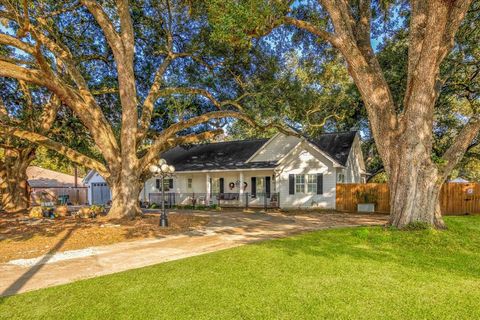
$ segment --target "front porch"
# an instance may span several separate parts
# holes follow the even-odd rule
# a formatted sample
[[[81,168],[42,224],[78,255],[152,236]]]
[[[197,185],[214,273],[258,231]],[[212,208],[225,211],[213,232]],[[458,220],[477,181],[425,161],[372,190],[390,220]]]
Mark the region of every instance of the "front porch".
[[[280,208],[280,196],[278,192],[270,193],[257,193],[253,195],[247,192],[242,194],[238,193],[181,193],[165,192],[165,206],[168,208],[177,207],[192,208],[192,209],[204,207],[245,208]],[[161,192],[151,193],[149,195],[148,203],[150,204],[154,203],[161,206],[162,196]]]
[[[211,206],[228,207],[239,207],[276,208],[280,206],[280,197],[277,191],[277,177],[274,170],[245,170],[239,171],[232,170],[228,171],[202,172],[180,172],[176,173],[172,180],[168,180],[164,182],[165,192],[165,204],[169,207],[177,206],[194,207],[207,207]],[[144,201],[161,205],[161,181],[157,178],[148,180],[145,187],[146,193],[144,196]]]

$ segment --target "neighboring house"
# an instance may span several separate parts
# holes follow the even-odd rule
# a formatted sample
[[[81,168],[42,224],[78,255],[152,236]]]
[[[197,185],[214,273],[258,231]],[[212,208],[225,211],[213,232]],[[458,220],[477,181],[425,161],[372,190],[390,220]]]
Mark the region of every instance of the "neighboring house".
[[[195,204],[214,204],[219,202],[223,206],[243,206],[248,202],[249,206],[278,205],[283,208],[335,208],[336,183],[365,183],[366,174],[358,132],[351,132],[324,134],[315,139],[306,137],[288,136],[280,133],[268,139],[243,140],[183,146],[179,146],[166,152],[162,156],[169,164],[175,166],[176,170],[174,177],[165,181],[165,186],[169,202],[188,205]],[[140,200],[150,202],[160,202],[161,181],[157,176],[145,182],[145,186],[140,195]],[[92,171],[85,182],[89,187],[90,194],[89,199],[98,199],[96,184],[103,183],[107,189],[104,179]]]
[[[88,190],[88,204],[99,204],[103,205],[108,203],[111,199],[111,193],[107,183],[96,171],[92,170],[91,169],[85,177],[82,182],[87,186]]]
[[[81,178],[55,171],[35,166],[29,166],[27,170],[28,183],[31,190],[31,197],[32,205],[38,205],[44,202],[55,202],[59,201],[64,203],[75,204],[83,204],[87,203],[87,193],[85,185],[80,182]]]
[[[449,181],[451,183],[469,183],[469,181],[463,178],[459,177],[456,178]]]

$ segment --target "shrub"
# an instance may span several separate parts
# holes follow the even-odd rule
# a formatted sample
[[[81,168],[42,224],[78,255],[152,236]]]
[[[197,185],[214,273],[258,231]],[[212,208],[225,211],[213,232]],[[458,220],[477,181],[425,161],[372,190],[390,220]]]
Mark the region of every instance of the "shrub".
[[[31,218],[42,218],[43,216],[43,211],[42,207],[39,206],[35,206],[30,209],[29,216]]]
[[[357,191],[356,194],[356,198],[358,202],[359,203],[363,204],[367,203],[371,203],[376,204],[378,199],[377,195],[376,194],[372,192],[362,191]]]
[[[83,218],[90,218],[92,213],[91,208],[87,207],[83,207],[79,209],[77,213],[78,217]]]
[[[155,203],[151,203],[149,207],[151,209],[157,209],[160,207]]]
[[[90,206],[91,213],[95,215],[104,214],[105,212],[105,207],[101,205],[94,205]]]
[[[54,210],[55,215],[60,217],[64,217],[68,215],[68,207],[65,205],[58,205]]]

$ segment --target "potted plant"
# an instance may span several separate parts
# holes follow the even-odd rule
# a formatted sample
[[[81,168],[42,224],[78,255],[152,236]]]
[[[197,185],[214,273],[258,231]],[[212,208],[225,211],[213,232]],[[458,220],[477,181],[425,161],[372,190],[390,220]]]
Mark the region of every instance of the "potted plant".
[[[375,206],[377,202],[377,195],[371,192],[365,191],[358,191],[356,192],[357,204],[357,212],[368,212],[372,213],[375,212]]]

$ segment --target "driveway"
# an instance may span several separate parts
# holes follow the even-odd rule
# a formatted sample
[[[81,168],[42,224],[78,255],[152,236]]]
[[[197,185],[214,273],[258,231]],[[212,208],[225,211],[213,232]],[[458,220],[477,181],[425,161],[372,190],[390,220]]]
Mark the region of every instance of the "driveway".
[[[36,258],[0,264],[0,296],[10,295],[56,285],[69,283],[74,281],[151,265],[238,246],[248,243],[287,236],[296,233],[322,229],[368,225],[382,225],[388,220],[386,215],[371,215],[328,213],[315,213],[296,215],[287,215],[280,213],[246,213],[235,211],[209,212],[194,211],[187,211],[182,214],[206,215],[210,217],[210,222],[207,226],[182,234],[169,236],[159,239],[150,239],[128,242],[117,243],[112,245],[95,247],[79,250],[61,252]]]

